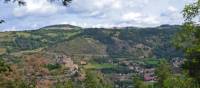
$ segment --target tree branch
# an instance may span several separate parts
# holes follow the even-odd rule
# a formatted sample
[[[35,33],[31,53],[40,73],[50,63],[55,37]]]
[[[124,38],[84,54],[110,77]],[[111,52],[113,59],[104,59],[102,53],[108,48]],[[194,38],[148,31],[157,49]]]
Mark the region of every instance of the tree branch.
[[[4,23],[6,21],[4,20],[0,20],[0,24]]]

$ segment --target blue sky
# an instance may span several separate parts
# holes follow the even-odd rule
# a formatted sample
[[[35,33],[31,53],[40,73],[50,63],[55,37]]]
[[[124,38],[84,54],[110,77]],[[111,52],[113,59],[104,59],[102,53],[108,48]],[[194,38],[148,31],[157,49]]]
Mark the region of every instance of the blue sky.
[[[46,0],[25,0],[27,3],[27,5],[22,7],[12,3],[8,4],[3,3],[2,0],[0,2],[0,19],[6,19],[6,23],[0,24],[0,30],[3,31],[29,30],[35,29],[49,25],[58,24],[70,24],[79,26],[84,27],[119,27],[128,26],[147,27],[151,27],[158,26],[162,24],[183,24],[183,19],[181,13],[182,9],[183,9],[185,4],[190,3],[196,0],[74,0],[68,7],[64,7],[58,4],[60,3],[50,3]]]

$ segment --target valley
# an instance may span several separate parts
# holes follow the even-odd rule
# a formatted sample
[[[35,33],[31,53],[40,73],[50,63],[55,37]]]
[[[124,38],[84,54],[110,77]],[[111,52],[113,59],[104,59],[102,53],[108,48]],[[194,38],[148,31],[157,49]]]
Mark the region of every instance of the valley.
[[[162,25],[157,27],[151,28],[124,27],[120,28],[83,28],[75,26],[69,25],[54,25],[41,28],[37,30],[13,32],[0,32],[0,54],[2,59],[8,64],[15,67],[16,72],[20,74],[19,77],[24,80],[33,81],[38,83],[39,88],[46,86],[58,86],[53,84],[58,84],[63,82],[68,79],[72,80],[76,88],[82,88],[87,71],[91,70],[95,72],[99,75],[101,80],[108,80],[104,82],[112,84],[114,88],[132,88],[133,84],[132,80],[134,75],[138,75],[143,78],[145,82],[150,83],[156,81],[155,73],[155,69],[158,65],[160,60],[164,59],[170,62],[171,65],[173,66],[174,72],[179,73],[180,67],[179,67],[182,63],[183,55],[183,51],[176,49],[173,44],[173,38],[177,32],[182,28],[178,25]],[[40,80],[45,80],[48,84],[43,81]],[[22,69],[26,69],[23,72]]]

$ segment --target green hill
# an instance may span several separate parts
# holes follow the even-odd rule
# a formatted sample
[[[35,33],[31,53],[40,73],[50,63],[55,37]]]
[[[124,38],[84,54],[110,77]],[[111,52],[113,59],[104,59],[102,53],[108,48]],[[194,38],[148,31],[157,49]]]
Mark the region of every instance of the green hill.
[[[125,27],[119,28],[83,28],[75,26],[69,25],[52,25],[54,26],[49,26],[36,30],[29,31],[9,32],[0,32],[0,55],[8,64],[18,66],[17,71],[24,71],[28,68],[27,74],[23,72],[19,74],[22,74],[21,78],[26,78],[28,73],[40,71],[36,74],[45,72],[48,73],[47,79],[43,78],[43,80],[50,79],[54,82],[63,81],[62,77],[68,74],[75,74],[64,78],[71,78],[74,80],[80,80],[81,76],[85,74],[88,69],[93,70],[100,72],[106,76],[105,78],[109,80],[116,85],[126,86],[132,83],[131,78],[135,71],[128,66],[134,66],[134,64],[143,67],[153,67],[157,66],[160,58],[164,58],[168,60],[179,57],[183,57],[183,53],[175,48],[171,42],[175,33],[181,29],[181,26],[175,25],[163,25],[158,27],[150,28]],[[121,81],[117,79],[113,80],[116,76],[114,75],[119,75],[120,79],[120,74],[127,74],[126,77],[130,80]],[[35,67],[36,65],[37,69],[32,69],[35,71],[29,71],[29,66]],[[78,67],[77,73],[69,69],[74,69],[74,67]],[[42,79],[43,76],[37,75],[32,77],[34,77]],[[83,82],[73,81],[78,85]]]
[[[81,54],[108,55],[112,57],[119,58],[123,57],[142,58],[156,57],[159,58],[167,58],[178,57],[183,56],[181,52],[176,50],[171,43],[172,36],[180,29],[180,26],[163,26],[152,28],[136,28],[132,27],[120,28],[113,28],[109,29],[99,28],[100,29],[93,28],[81,29],[80,27],[65,25],[56,25],[54,26],[49,26],[42,28],[39,30],[30,31],[16,32],[10,32],[0,33],[0,48],[5,51],[5,48],[7,52],[11,53],[28,50],[32,50],[42,48],[49,51],[56,52],[62,52],[68,54]],[[58,30],[60,26],[61,30]],[[70,28],[70,30],[66,29]]]

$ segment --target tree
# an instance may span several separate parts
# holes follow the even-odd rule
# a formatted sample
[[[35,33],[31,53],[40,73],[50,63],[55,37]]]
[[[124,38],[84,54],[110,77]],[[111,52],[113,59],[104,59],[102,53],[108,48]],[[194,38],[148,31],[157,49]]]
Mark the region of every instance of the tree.
[[[158,81],[157,85],[162,88],[164,85],[164,81],[172,75],[172,72],[170,64],[165,60],[161,60],[160,63],[160,64],[156,70],[156,75],[158,79]]]
[[[67,82],[62,82],[58,81],[56,84],[55,88],[74,88],[73,83],[73,81],[69,79],[70,80],[65,81]]]
[[[5,61],[4,60],[0,58],[0,74],[11,70],[9,65],[5,63]]]
[[[73,82],[70,80],[69,79],[66,83],[66,88],[73,88]]]
[[[170,77],[168,77],[168,78],[164,80],[164,84],[163,84],[162,88],[199,88],[199,87],[193,79],[189,77],[187,77],[183,75],[174,75]]]
[[[144,83],[144,81],[137,75],[138,76],[134,76],[133,79],[134,88],[148,88],[148,85]]]
[[[183,11],[183,17],[184,17],[186,22],[190,22],[194,20],[195,17],[199,17],[200,10],[199,12],[200,8],[200,0],[197,0],[196,2],[186,5]]]
[[[186,59],[185,64],[184,62],[183,68],[188,71],[189,75],[198,81],[200,85],[200,28],[198,23],[195,19],[200,17],[200,0],[197,1],[196,2],[186,5],[183,11],[183,17],[185,18],[185,22],[183,26],[183,28],[177,35],[175,41],[175,45],[179,48],[183,49],[185,53]]]
[[[93,72],[89,71],[86,71],[86,75],[85,84],[85,88],[97,88],[97,80]]]
[[[6,22],[4,20],[0,20],[0,24]]]
[[[1,79],[0,84],[0,88],[33,88],[31,87],[24,81],[22,76],[19,70],[16,70],[19,68],[15,65],[9,65],[2,59],[0,59],[0,81]]]
[[[24,66],[23,70],[24,68],[24,74],[26,78],[26,82],[30,84],[31,85],[41,88],[46,88],[50,86],[52,86],[52,81],[47,79],[41,80],[39,79],[43,79],[41,78],[49,76],[49,70],[46,68],[44,67],[48,64],[48,60],[45,58],[41,56],[43,55],[39,54],[34,54],[29,56],[25,56],[25,61]]]
[[[133,79],[134,84],[134,88],[200,88],[200,87],[196,81],[192,78],[187,76],[187,74],[172,74],[172,71],[170,65],[167,61],[163,60],[160,63],[160,64],[156,70],[156,75],[158,79],[158,81],[154,83],[150,84],[146,83],[143,81],[142,80],[139,76],[134,76],[134,81]]]
[[[88,70],[86,72],[86,78],[84,84],[85,82],[85,88],[113,88],[112,83],[111,83],[103,77],[101,73]]]

